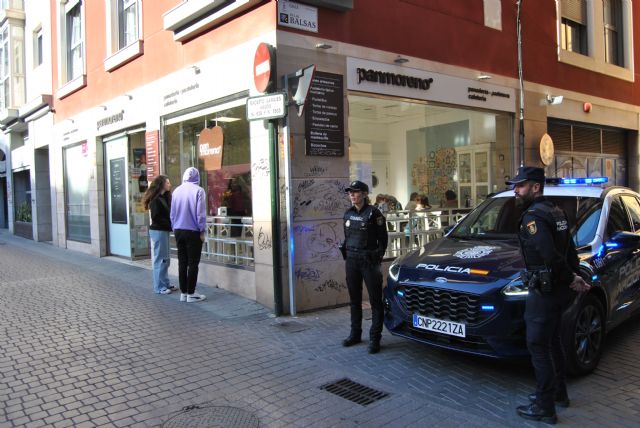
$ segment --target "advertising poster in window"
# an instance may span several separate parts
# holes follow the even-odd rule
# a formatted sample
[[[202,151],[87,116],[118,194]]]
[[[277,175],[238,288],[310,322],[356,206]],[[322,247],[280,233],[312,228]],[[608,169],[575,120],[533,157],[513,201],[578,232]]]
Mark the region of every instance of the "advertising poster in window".
[[[148,181],[152,181],[159,173],[159,131],[155,131],[145,132],[145,144],[146,148],[145,152],[146,158],[146,175]]]
[[[307,98],[305,118],[305,128],[306,154],[310,156],[344,156],[344,111],[343,88],[343,75],[321,72],[315,72]]]
[[[127,224],[127,212],[126,189],[126,176],[125,157],[110,160],[110,191],[112,223],[119,224]]]

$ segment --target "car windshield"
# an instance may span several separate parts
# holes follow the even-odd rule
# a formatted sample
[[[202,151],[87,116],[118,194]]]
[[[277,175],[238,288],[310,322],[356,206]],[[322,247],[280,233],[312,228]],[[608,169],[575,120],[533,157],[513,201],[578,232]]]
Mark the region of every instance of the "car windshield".
[[[498,197],[489,199],[484,202],[468,215],[457,225],[449,236],[457,238],[472,239],[476,238],[485,239],[515,239],[518,228],[518,222],[523,210],[515,204],[515,197]],[[564,210],[567,214],[574,241],[577,247],[583,246],[589,243],[594,239],[602,208],[601,198],[569,196],[547,196],[546,198]]]

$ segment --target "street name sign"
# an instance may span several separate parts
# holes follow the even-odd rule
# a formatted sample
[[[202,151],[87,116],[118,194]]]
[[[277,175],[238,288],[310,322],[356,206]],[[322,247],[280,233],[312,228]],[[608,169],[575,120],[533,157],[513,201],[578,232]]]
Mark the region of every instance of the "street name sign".
[[[265,95],[248,98],[246,104],[247,120],[263,120],[281,118],[286,115],[286,98],[284,93],[274,93]]]

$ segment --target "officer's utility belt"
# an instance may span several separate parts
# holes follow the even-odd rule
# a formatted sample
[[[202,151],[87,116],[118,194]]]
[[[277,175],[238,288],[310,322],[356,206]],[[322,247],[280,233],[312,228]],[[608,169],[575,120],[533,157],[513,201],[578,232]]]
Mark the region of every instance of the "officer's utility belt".
[[[521,273],[521,276],[523,283],[527,284],[529,289],[537,289],[544,293],[552,293],[553,287],[551,271],[545,268],[546,269],[530,270],[526,270]]]

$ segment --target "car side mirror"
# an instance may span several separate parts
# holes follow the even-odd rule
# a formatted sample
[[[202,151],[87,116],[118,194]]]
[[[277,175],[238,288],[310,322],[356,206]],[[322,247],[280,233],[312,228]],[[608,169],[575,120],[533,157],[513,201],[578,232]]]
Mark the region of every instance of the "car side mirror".
[[[619,231],[614,233],[605,245],[610,248],[624,248],[629,249],[636,248],[640,247],[640,235],[630,232],[623,231]]]

